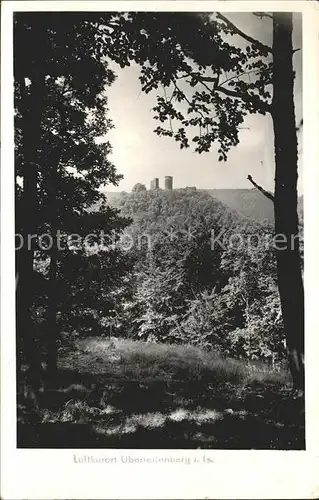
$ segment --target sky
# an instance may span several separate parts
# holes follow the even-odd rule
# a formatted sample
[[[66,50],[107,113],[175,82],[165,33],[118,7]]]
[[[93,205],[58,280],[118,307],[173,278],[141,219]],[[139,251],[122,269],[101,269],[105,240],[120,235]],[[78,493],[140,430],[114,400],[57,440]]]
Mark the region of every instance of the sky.
[[[252,188],[251,184],[247,179],[248,173],[267,190],[274,191],[274,158],[272,121],[270,115],[252,115],[246,118],[239,136],[241,143],[230,151],[227,162],[218,162],[217,145],[212,148],[209,153],[196,154],[191,148],[181,150],[178,143],[174,139],[167,137],[158,137],[153,131],[159,124],[153,117],[152,107],[156,104],[156,91],[146,94],[142,92],[138,77],[141,70],[134,63],[131,67],[122,69],[117,66],[113,66],[117,76],[115,83],[107,90],[109,111],[107,116],[112,119],[115,128],[109,132],[107,138],[111,143],[113,150],[110,160],[114,163],[117,169],[124,177],[118,186],[107,185],[106,191],[130,191],[136,182],[140,182],[149,187],[151,178],[159,177],[160,187],[164,187],[164,176],[173,175],[175,188],[194,186],[205,189],[244,188]],[[249,13],[227,13],[228,17],[242,30],[269,45],[272,45],[272,21],[268,18],[259,19]],[[301,75],[302,51],[294,53],[294,68],[296,72],[295,91],[296,120],[298,124],[302,115]],[[295,14],[293,40],[294,49],[301,47],[301,14]],[[302,150],[299,144],[301,150],[299,172],[299,193],[302,193]],[[233,42],[240,45],[242,38],[235,36]]]

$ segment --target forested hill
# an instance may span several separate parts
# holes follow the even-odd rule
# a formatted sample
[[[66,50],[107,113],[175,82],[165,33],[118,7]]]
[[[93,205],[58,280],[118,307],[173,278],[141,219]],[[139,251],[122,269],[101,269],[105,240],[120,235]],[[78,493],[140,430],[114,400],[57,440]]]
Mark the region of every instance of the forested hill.
[[[205,190],[187,188],[170,191],[162,190],[148,191],[144,189],[127,193],[122,193],[111,201],[124,217],[133,220],[126,228],[123,241],[126,260],[132,267],[114,303],[117,321],[112,331],[118,336],[126,335],[130,337],[161,342],[190,343],[216,349],[227,355],[255,359],[271,357],[279,360],[282,356],[282,327],[279,314],[280,306],[276,283],[275,260],[272,246],[263,245],[263,237],[273,232],[273,223],[266,220],[262,222],[245,217],[228,207]],[[277,323],[273,328],[274,317]]]
[[[261,221],[265,219],[273,222],[274,216],[273,202],[265,197],[261,192],[256,189],[209,189],[207,191],[210,195],[219,200],[226,205],[244,216]]]
[[[122,216],[133,218],[133,226],[138,226],[139,230],[144,229],[152,233],[159,230],[182,229],[199,226],[198,224],[205,223],[206,227],[211,224],[217,221],[223,226],[228,226],[239,223],[243,218],[237,211],[231,209],[204,190],[197,190],[193,188],[187,188],[170,191],[161,190],[136,192],[130,193],[122,193],[117,197],[108,201],[121,211]]]
[[[272,202],[256,189],[208,189],[206,190],[197,190],[200,191],[205,191],[228,207],[245,217],[259,221],[267,220],[272,222],[274,218],[273,206]],[[119,199],[122,194],[118,192],[104,192],[107,196],[109,204],[113,205],[113,204],[117,205]],[[302,213],[302,206],[303,200],[301,196],[299,199],[299,213]]]

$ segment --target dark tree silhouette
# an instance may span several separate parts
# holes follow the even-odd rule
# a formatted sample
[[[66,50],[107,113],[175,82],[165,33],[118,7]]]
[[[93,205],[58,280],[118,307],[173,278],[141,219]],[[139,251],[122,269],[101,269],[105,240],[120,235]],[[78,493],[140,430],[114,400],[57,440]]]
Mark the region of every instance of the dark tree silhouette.
[[[33,238],[32,249],[25,244],[17,254],[17,358],[20,359],[21,347],[34,375],[33,379],[39,380],[40,363],[36,356],[34,328],[31,321],[31,307],[35,300],[34,275],[35,250],[44,259],[49,259],[47,310],[48,340],[47,359],[49,372],[54,375],[57,365],[57,311],[59,300],[57,278],[60,256],[57,247],[57,231],[61,230],[64,240],[69,233],[76,232],[83,235],[107,228],[109,223],[114,227],[124,225],[117,221],[116,211],[107,209],[105,196],[97,188],[108,183],[117,183],[120,178],[108,158],[111,148],[108,142],[95,142],[96,135],[104,136],[112,125],[105,115],[107,105],[105,87],[114,81],[114,74],[108,68],[95,42],[96,28],[79,14],[64,14],[62,24],[60,14],[20,13],[15,15],[15,65],[14,69],[15,87],[15,110],[16,176],[23,176],[23,188],[17,188],[17,228],[27,242],[28,235],[49,232],[53,243],[47,251],[41,251]],[[89,213],[87,209],[99,201],[98,213]]]

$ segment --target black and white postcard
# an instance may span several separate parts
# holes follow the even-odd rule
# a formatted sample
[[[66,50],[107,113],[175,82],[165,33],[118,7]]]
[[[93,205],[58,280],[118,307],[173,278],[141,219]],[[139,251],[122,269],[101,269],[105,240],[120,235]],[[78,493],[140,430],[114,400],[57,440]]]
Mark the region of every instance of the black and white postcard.
[[[318,413],[318,250],[316,244],[319,210],[318,146],[319,122],[319,3],[310,1],[279,2],[229,1],[129,1],[11,2],[2,3],[2,110],[1,211],[2,493],[3,499],[128,498],[315,498],[319,496],[318,469],[319,435],[315,424]]]

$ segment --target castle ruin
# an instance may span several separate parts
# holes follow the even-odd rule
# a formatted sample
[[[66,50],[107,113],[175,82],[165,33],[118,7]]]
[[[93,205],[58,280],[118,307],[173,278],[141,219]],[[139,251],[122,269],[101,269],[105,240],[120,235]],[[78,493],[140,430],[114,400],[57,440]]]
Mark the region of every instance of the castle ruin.
[[[172,191],[173,189],[173,177],[171,176],[165,176],[165,190],[168,190]]]
[[[171,176],[165,176],[164,182],[164,186],[165,190],[172,191],[173,189],[173,177]],[[154,190],[159,189],[159,178],[153,178],[151,181],[150,186],[150,190]]]
[[[157,178],[155,178],[151,180],[150,189],[152,190],[159,189],[159,179]]]

